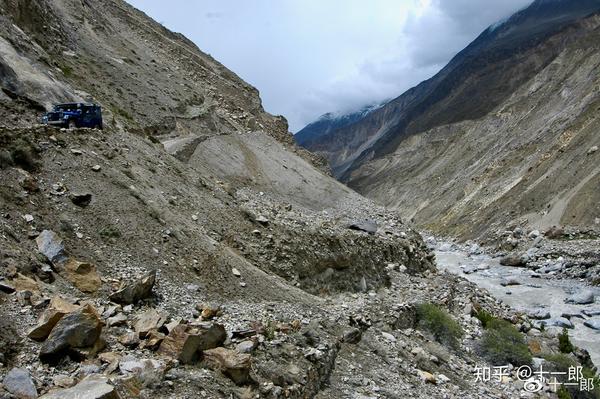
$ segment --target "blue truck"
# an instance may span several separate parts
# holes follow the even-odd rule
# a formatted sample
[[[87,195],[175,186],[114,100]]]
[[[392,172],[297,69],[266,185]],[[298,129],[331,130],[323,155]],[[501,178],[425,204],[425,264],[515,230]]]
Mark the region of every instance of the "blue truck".
[[[53,110],[43,115],[42,122],[44,124],[60,127],[69,128],[80,128],[84,127],[102,129],[103,125],[101,108],[99,105],[90,103],[67,103],[63,104],[54,105]]]

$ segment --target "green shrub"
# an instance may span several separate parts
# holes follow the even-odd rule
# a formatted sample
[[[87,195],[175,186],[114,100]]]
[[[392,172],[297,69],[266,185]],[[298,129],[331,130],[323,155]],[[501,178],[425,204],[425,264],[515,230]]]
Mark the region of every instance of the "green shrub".
[[[559,343],[559,349],[561,353],[569,353],[573,352],[574,348],[571,342],[570,341],[568,332],[566,328],[564,328],[562,333],[558,335]]]
[[[438,342],[448,345],[454,348],[458,348],[460,345],[460,340],[463,335],[463,331],[459,323],[454,320],[446,311],[436,305],[428,303],[418,305],[417,310],[417,321],[419,328],[420,328],[431,333]]]
[[[487,327],[492,320],[494,320],[494,317],[488,312],[482,309],[478,311],[475,315],[475,317],[481,321],[482,325],[483,328],[487,328]]]
[[[488,323],[487,329],[484,333],[480,342],[479,348],[483,357],[484,357],[493,364],[498,365],[504,365],[509,363],[515,366],[530,365],[532,361],[532,356],[522,334],[510,323],[504,320],[494,319]]]
[[[557,391],[557,395],[558,399],[572,399],[572,397],[569,392],[564,386],[560,386],[558,390]]]

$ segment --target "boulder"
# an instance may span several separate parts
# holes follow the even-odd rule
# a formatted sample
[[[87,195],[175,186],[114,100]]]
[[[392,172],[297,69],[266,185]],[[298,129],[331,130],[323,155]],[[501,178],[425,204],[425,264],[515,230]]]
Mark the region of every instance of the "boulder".
[[[584,325],[589,328],[596,330],[600,330],[600,317],[596,317],[589,319],[584,322]]]
[[[544,232],[545,237],[549,238],[550,239],[556,239],[561,237],[564,235],[564,231],[561,227],[555,226],[553,226]]]
[[[594,292],[590,290],[582,290],[570,296],[565,299],[565,303],[581,305],[589,304],[594,303],[595,298],[594,296]]]
[[[151,296],[156,277],[156,271],[152,271],[135,281],[128,284],[124,284],[118,291],[110,295],[109,299],[114,302],[122,304],[133,304],[140,300]]]
[[[377,232],[378,228],[377,222],[373,220],[367,219],[368,220],[360,221],[355,221],[351,222],[348,226],[349,229],[353,230],[362,231],[370,234],[374,234]]]
[[[499,262],[501,265],[508,266],[517,267],[521,267],[526,265],[526,258],[523,256],[519,254],[510,254],[501,258]]]
[[[226,338],[226,333],[224,327],[218,324],[213,324],[209,329],[187,325],[179,324],[171,330],[171,331],[163,340],[158,350],[158,353],[178,360],[185,364],[192,363],[199,359],[201,352],[208,349],[215,348],[222,344]]]
[[[49,336],[51,331],[61,318],[67,314],[77,310],[80,306],[75,305],[59,296],[56,296],[52,298],[48,307],[40,317],[38,325],[31,330],[28,334],[29,338],[38,341],[43,341]]]
[[[50,262],[57,263],[64,262],[67,258],[63,242],[61,238],[54,232],[49,230],[43,230],[36,239],[37,244],[39,252],[43,254]]]
[[[152,308],[145,312],[140,315],[136,320],[134,325],[134,329],[137,334],[142,338],[146,337],[151,330],[157,330],[163,326],[167,319],[168,315],[162,312],[158,312],[156,309]]]
[[[12,368],[2,381],[4,388],[18,399],[24,399],[37,398],[38,395],[37,390],[28,370],[21,368]]]
[[[91,202],[92,198],[92,194],[87,192],[85,193],[73,193],[70,195],[70,199],[72,203],[80,207],[84,207],[88,206]]]
[[[591,317],[596,316],[600,316],[600,309],[587,309],[582,311],[582,313],[586,316]]]
[[[527,316],[532,319],[538,320],[542,320],[549,319],[551,316],[550,312],[547,311],[543,309],[536,309],[538,310],[534,310],[527,313]]]
[[[250,378],[251,360],[251,356],[247,354],[241,354],[234,350],[226,349],[222,347],[219,347],[203,351],[203,363],[207,368],[220,371],[238,385],[246,384]]]
[[[140,342],[139,335],[133,331],[129,331],[117,338],[118,342],[127,347],[136,347]]]
[[[558,327],[571,329],[575,327],[574,326],[572,322],[566,318],[562,317],[558,317],[553,319],[548,320],[544,323],[549,326],[554,326]]]
[[[52,363],[60,359],[67,354],[70,349],[79,348],[89,348],[94,346],[99,340],[102,328],[102,323],[96,311],[90,304],[86,304],[80,309],[70,313],[61,318],[53,329],[40,350],[40,359],[46,363]]]
[[[101,279],[94,265],[86,262],[81,262],[74,259],[69,259],[64,268],[66,279],[72,283],[77,288],[81,291],[87,293],[92,293],[97,291],[101,287],[102,283]]]
[[[115,388],[109,384],[109,379],[105,376],[94,374],[86,377],[73,387],[65,389],[54,390],[40,397],[39,399],[121,399]]]

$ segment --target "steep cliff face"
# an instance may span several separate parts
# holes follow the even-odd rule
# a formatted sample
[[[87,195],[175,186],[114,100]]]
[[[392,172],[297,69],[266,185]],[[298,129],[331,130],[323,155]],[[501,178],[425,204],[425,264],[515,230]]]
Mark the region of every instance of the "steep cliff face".
[[[504,21],[489,28],[459,54],[439,73],[361,120],[327,135],[309,149],[327,152],[336,176],[360,192],[385,204],[394,206],[421,225],[470,238],[491,229],[490,221],[499,225],[516,220],[526,220],[533,225],[570,224],[590,226],[594,224],[597,211],[592,202],[598,192],[577,186],[596,178],[593,170],[588,170],[590,158],[583,155],[594,145],[594,115],[597,87],[596,59],[598,50],[597,16],[589,16],[600,9],[600,1],[569,1],[538,1]],[[577,147],[561,148],[556,158],[547,154],[561,135],[577,138]],[[529,176],[542,155],[549,175],[541,180]],[[573,179],[565,177],[575,173],[577,177]]]

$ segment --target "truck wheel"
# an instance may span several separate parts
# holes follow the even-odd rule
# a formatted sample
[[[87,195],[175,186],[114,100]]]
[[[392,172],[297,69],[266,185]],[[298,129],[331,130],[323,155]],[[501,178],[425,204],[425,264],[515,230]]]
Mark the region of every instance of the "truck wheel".
[[[72,120],[69,120],[68,124],[68,128],[70,129],[74,129],[76,128],[76,124],[75,120],[71,119]]]

